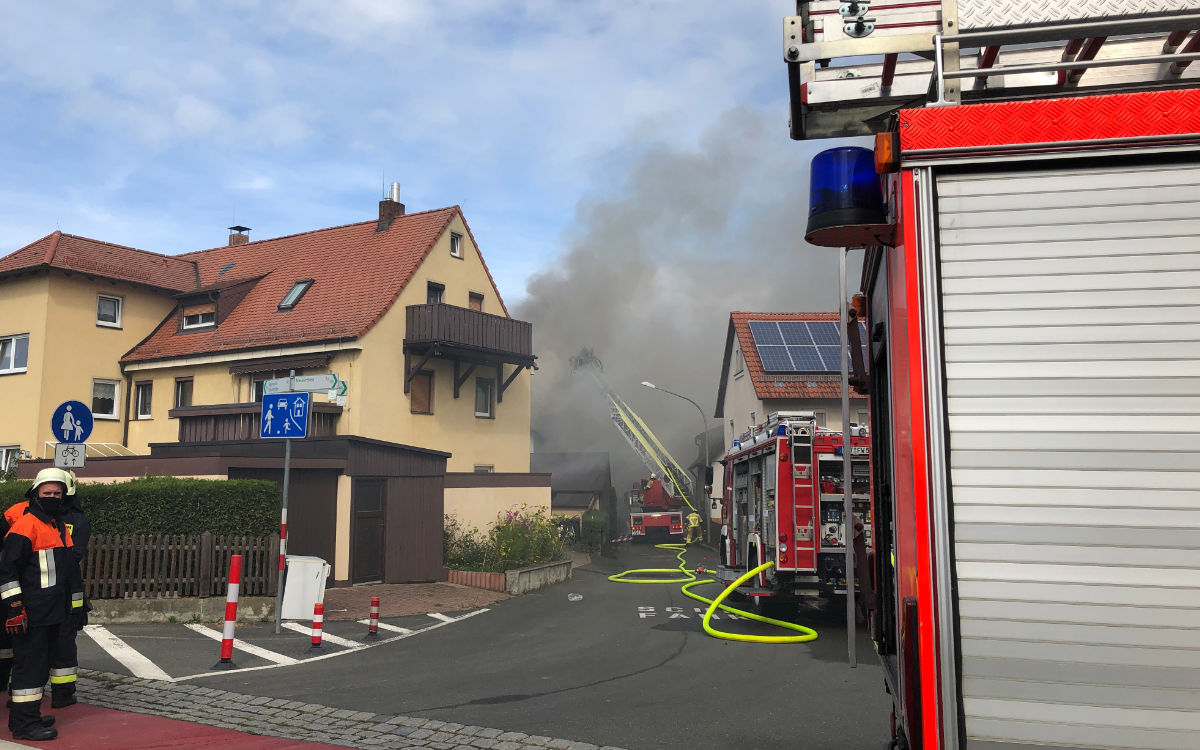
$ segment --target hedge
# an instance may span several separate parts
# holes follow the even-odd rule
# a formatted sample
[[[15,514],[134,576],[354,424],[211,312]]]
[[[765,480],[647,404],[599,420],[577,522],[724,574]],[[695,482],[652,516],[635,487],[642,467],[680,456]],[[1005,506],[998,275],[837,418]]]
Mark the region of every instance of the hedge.
[[[281,499],[279,487],[272,482],[259,480],[217,480],[162,477],[146,477],[113,484],[79,483],[77,492],[81,503],[92,523],[94,534],[162,534],[197,535],[207,532],[217,535],[263,537],[279,531]],[[0,482],[0,507],[5,509],[24,500],[31,480]]]

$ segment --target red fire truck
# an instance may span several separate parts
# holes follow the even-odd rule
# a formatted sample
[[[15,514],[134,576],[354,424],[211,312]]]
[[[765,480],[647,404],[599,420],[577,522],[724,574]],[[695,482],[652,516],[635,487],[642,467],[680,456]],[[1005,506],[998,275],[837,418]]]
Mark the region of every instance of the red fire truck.
[[[668,493],[660,480],[651,478],[643,481],[630,494],[630,529],[633,542],[675,543],[684,541],[684,519],[682,509],[685,504],[682,498]]]
[[[866,248],[862,282],[868,331],[875,559],[872,569],[879,595],[871,632],[893,702],[893,748],[932,750],[1016,750],[1035,747],[1176,750],[1200,747],[1200,388],[1200,90],[1193,60],[1200,59],[1200,2],[1013,3],[984,0],[868,4],[812,1],[785,22],[784,55],[792,74],[792,134],[797,138],[875,134],[874,176],[849,168],[818,186],[817,160],[845,158],[826,151],[815,158],[813,204],[806,237],[816,245]]]
[[[827,595],[846,593],[845,555],[847,538],[853,539],[854,529],[848,533],[844,525],[843,436],[839,433],[819,429],[812,412],[775,412],[765,422],[737,439],[724,460],[725,487],[721,512],[720,563],[714,575],[726,584],[767,561],[775,563],[738,590],[756,604],[794,604],[802,597],[817,592]],[[851,436],[852,496],[855,518],[869,547],[871,528],[868,436]]]

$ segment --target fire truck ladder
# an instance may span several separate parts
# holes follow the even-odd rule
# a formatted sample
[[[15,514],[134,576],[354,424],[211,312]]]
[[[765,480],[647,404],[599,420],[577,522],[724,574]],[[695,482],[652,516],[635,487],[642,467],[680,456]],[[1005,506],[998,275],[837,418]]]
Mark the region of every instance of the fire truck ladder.
[[[609,401],[611,419],[624,438],[650,471],[660,476],[665,486],[671,494],[681,497],[690,509],[697,512],[685,489],[688,474],[673,457],[644,421],[604,380],[599,373],[602,368],[601,361],[585,348],[580,355],[570,360],[573,371],[587,370],[594,382]]]

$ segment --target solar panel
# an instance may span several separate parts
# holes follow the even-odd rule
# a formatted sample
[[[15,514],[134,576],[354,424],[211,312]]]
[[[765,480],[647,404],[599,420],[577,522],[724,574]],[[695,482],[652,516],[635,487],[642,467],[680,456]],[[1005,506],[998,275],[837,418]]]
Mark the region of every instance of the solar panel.
[[[781,345],[785,343],[780,334],[776,321],[750,321],[749,326],[756,345],[756,346],[771,345]]]
[[[769,371],[793,371],[796,369],[788,353],[789,348],[781,345],[769,345],[763,346],[761,345],[757,347],[764,370]]]
[[[787,345],[805,345],[810,346],[814,343],[809,333],[808,324],[803,321],[780,321],[778,325],[783,338],[783,343]]]
[[[799,371],[823,371],[826,369],[817,351],[817,347],[811,346],[787,346],[787,350],[791,357],[795,365],[795,369]]]
[[[809,330],[813,337],[815,344],[819,346],[834,345],[840,345],[839,327],[838,323],[831,321],[814,321],[808,323]]]
[[[821,346],[817,347],[825,364],[825,369],[832,372],[840,372],[840,356],[841,346]]]

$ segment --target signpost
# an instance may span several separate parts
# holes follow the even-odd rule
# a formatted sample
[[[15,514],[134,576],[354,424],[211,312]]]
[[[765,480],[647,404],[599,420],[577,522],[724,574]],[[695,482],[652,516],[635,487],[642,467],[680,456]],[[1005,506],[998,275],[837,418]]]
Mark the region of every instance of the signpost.
[[[334,393],[334,397],[347,395],[348,384],[340,379],[337,374],[317,374],[315,375],[305,375],[280,378],[264,381],[263,386],[264,395],[275,395],[288,392],[318,392],[325,391]]]
[[[307,437],[308,417],[311,404],[311,392],[290,392],[269,395],[264,394],[260,417],[260,439],[285,438],[279,561],[275,619],[275,632],[280,634],[286,548],[287,513],[290,473],[291,439]],[[286,382],[290,379],[280,379]]]
[[[83,444],[91,434],[94,424],[93,415],[88,406],[78,401],[71,400],[62,403],[54,411],[51,418],[51,430],[56,439],[54,466],[58,468],[67,469],[82,468],[85,464],[86,448]]]

